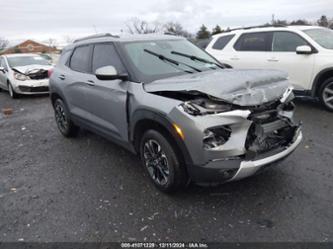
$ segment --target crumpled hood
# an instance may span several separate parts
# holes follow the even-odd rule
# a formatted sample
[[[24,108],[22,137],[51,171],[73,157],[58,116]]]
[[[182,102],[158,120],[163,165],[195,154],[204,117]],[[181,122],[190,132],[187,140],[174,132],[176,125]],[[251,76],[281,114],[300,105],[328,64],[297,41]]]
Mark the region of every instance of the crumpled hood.
[[[250,106],[259,105],[280,98],[290,85],[287,79],[287,74],[283,72],[275,70],[243,70],[226,69],[222,70],[210,71],[193,74],[189,74],[158,80],[144,85],[146,92],[170,91],[179,91],[184,92],[198,91],[222,100],[226,102],[242,106]]]
[[[27,74],[26,75],[30,73],[35,72],[39,70],[48,70],[52,68],[52,66],[50,65],[42,65],[35,64],[31,65],[23,66],[13,67],[13,69],[23,74]]]

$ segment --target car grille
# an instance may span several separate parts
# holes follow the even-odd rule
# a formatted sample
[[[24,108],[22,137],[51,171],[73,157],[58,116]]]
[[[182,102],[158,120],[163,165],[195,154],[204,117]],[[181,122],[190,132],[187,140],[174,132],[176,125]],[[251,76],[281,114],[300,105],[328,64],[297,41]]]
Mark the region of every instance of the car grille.
[[[39,70],[39,71],[32,73],[28,74],[29,78],[33,80],[47,79],[48,77],[48,71],[46,70]]]
[[[279,117],[276,110],[270,110],[259,113],[260,112],[250,116],[249,119],[253,121],[248,133],[245,145],[247,151],[254,156],[264,153],[289,145],[293,139],[298,126],[293,124],[289,121],[283,118]]]
[[[19,86],[20,91],[25,92],[47,92],[49,91],[49,87],[47,86],[34,87],[24,86]]]

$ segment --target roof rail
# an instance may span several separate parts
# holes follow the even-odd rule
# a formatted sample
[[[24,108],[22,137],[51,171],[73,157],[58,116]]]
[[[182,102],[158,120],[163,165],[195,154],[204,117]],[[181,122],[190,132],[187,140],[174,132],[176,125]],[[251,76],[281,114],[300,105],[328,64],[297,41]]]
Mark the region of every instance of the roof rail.
[[[74,40],[73,44],[74,43],[82,41],[91,39],[95,38],[110,37],[119,38],[119,36],[113,35],[109,33],[104,33],[100,34],[92,35],[81,38]]]
[[[232,29],[228,29],[222,32],[223,33],[239,30],[244,30],[256,28],[260,28],[273,27],[287,27],[286,25],[276,24],[273,25],[269,24],[264,24],[266,25],[251,26],[245,27],[241,27]]]

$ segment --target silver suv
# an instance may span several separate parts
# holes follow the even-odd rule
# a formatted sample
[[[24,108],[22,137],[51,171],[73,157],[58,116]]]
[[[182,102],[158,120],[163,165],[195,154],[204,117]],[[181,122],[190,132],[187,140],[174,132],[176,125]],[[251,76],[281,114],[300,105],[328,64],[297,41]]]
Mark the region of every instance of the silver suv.
[[[64,49],[50,79],[50,94],[55,113],[56,123],[61,133],[67,137],[75,136],[81,127],[91,130],[121,145],[140,156],[144,167],[154,184],[162,191],[169,192],[177,189],[191,181],[202,183],[219,183],[236,180],[258,173],[267,166],[286,157],[297,147],[303,137],[299,125],[293,122],[294,107],[292,90],[287,79],[287,75],[278,71],[256,70],[238,70],[226,69],[215,59],[185,39],[179,37],[162,35],[145,35],[122,37],[105,34],[80,39]]]

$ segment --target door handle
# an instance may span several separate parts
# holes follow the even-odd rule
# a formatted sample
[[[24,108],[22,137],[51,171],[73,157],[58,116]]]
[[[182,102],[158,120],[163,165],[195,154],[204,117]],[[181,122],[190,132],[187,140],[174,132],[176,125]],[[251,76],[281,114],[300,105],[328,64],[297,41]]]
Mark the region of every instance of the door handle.
[[[280,61],[276,58],[270,58],[266,60],[269,62],[276,62]]]
[[[95,86],[95,82],[91,80],[88,80],[86,83],[91,86]]]
[[[57,77],[60,78],[58,79],[65,80],[65,75],[61,75]]]
[[[234,60],[239,60],[239,57],[232,57],[229,59]]]

